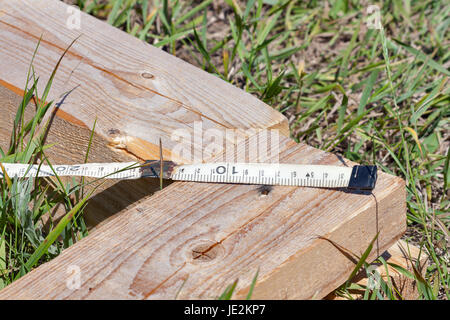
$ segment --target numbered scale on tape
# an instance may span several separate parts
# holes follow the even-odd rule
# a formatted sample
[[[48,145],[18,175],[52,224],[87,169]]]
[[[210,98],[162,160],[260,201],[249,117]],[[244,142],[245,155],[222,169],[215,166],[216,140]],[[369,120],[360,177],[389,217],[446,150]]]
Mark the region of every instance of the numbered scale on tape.
[[[4,177],[5,172],[10,177],[34,177],[63,176],[81,176],[99,178],[122,179],[133,179],[151,177],[185,181],[244,184],[273,185],[298,186],[329,188],[347,188],[365,190],[372,190],[375,186],[377,175],[377,167],[356,165],[352,167],[324,165],[311,165],[264,163],[210,163],[178,165],[170,161],[161,162],[156,160],[138,164],[133,162],[123,163],[95,163],[75,165],[59,165],[55,166],[41,165],[11,164],[5,163],[0,165],[0,177]]]
[[[170,178],[176,180],[206,182],[229,183],[270,185],[302,186],[313,187],[336,188],[345,188],[343,187],[369,190],[373,190],[376,180],[376,166],[356,166],[352,167],[319,165],[272,164],[252,163],[210,163],[212,164],[183,165],[175,167]]]

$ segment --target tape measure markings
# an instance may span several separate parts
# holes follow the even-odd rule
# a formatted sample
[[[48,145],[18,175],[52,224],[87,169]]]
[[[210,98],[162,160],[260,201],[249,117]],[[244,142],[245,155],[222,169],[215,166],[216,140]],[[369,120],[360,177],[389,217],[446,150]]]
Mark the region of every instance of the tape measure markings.
[[[335,188],[341,188],[345,187],[370,190],[374,188],[377,176],[376,166],[356,166],[352,167],[325,165],[275,164],[269,163],[210,163],[179,165],[169,161],[163,161],[163,178],[169,178],[173,180],[184,181],[267,185],[278,185]],[[114,179],[136,179],[144,177],[152,177],[159,178],[160,170],[160,161],[148,161],[142,165],[135,162],[115,163],[93,163],[73,165],[56,165],[51,167],[47,165],[10,164],[5,162],[3,165],[9,177],[44,177],[55,176],[55,172],[59,176],[79,176]],[[0,177],[4,176],[0,169]]]

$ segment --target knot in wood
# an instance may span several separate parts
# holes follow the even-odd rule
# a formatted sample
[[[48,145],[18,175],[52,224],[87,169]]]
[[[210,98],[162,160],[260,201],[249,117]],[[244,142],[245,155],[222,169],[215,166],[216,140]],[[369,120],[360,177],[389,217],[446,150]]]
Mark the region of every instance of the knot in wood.
[[[224,252],[223,245],[218,242],[207,240],[205,240],[200,243],[198,243],[192,247],[191,252],[192,263],[204,263],[211,262],[218,259],[218,258],[223,256]]]

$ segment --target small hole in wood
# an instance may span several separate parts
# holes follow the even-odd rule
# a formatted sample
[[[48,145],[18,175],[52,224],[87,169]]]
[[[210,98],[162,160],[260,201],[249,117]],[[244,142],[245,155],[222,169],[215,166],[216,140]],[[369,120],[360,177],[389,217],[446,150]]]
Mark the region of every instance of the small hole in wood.
[[[107,135],[111,135],[111,136],[120,134],[120,130],[118,129],[111,128],[113,129],[109,129],[107,133],[109,134]]]
[[[262,197],[266,196],[272,191],[273,187],[269,185],[263,185],[259,187],[258,186],[258,191]]]
[[[151,73],[145,72],[144,71],[141,75],[143,78],[148,79],[153,79],[154,77]]]

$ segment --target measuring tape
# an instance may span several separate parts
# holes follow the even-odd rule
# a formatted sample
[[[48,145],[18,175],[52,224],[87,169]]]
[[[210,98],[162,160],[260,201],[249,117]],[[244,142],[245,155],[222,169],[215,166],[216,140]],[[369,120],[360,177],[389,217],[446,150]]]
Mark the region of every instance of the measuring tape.
[[[135,162],[117,163],[93,163],[74,165],[36,165],[3,163],[2,165],[9,177],[36,177],[65,176],[78,176],[114,179],[135,179],[149,177],[170,179],[180,181],[245,184],[272,185],[297,186],[331,188],[345,188],[365,190],[372,190],[375,186],[377,175],[377,167],[356,165],[352,167],[323,165],[311,165],[260,163],[212,163],[177,165],[173,162],[167,160],[162,162],[154,160],[139,164]],[[0,178],[4,177],[3,171],[0,167]]]

